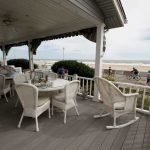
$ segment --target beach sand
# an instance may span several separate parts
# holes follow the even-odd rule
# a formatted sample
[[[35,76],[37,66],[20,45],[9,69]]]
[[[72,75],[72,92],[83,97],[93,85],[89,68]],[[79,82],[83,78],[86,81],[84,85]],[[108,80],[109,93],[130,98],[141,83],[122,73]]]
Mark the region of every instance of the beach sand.
[[[148,72],[146,71],[150,70],[150,64],[137,63],[133,64],[135,63],[103,63],[102,66],[103,69],[108,69],[111,65],[112,70],[118,70],[131,71],[133,67],[137,68],[140,72]],[[40,67],[43,66],[49,66],[47,65],[51,66],[56,62],[58,61],[56,60],[34,60],[34,63],[38,64]],[[82,61],[82,63],[84,63],[89,66],[93,68],[95,68],[95,62],[93,61],[94,62],[88,61]]]

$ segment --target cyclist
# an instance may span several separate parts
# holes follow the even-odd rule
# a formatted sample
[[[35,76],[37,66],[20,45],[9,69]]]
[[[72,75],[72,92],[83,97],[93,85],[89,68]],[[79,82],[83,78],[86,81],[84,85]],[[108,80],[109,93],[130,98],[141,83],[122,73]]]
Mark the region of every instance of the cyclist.
[[[150,71],[149,69],[147,76],[147,85],[149,85],[150,87]]]
[[[139,72],[136,68],[133,67],[133,70],[131,72],[134,76],[135,79],[135,76],[138,76]]]

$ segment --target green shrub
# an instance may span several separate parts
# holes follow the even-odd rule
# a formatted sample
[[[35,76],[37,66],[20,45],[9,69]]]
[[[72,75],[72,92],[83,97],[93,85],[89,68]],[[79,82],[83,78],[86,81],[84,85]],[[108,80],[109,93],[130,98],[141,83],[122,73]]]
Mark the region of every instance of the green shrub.
[[[58,68],[65,67],[63,68],[68,69],[69,72],[67,73],[71,75],[76,74],[79,76],[87,77],[92,78],[94,77],[94,69],[89,67],[88,65],[82,63],[76,62],[78,61],[68,60],[62,60],[64,61],[55,62],[57,63],[53,64],[52,69],[52,71],[57,73]]]
[[[10,59],[12,60],[8,60],[7,63],[9,65],[14,65],[16,67],[22,67],[23,71],[25,69],[29,69],[29,60],[25,59]],[[38,66],[37,64],[34,64],[34,67],[35,69],[39,67]]]

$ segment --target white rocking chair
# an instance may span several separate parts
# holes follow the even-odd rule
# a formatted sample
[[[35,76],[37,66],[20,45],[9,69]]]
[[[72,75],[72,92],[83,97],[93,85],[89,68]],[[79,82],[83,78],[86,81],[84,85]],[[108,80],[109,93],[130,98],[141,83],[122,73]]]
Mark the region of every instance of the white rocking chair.
[[[110,115],[114,116],[113,117],[113,125],[111,126],[106,126],[107,129],[120,128],[127,126],[133,123],[139,119],[139,117],[136,117],[136,104],[138,93],[134,93],[126,94],[122,93],[113,83],[105,79],[99,77],[95,77],[94,80],[98,89],[99,93],[100,91],[100,96],[103,102],[104,106],[102,112],[98,115],[94,115],[94,118],[104,117]],[[133,119],[126,123],[119,125],[116,124],[116,119],[121,116],[126,114],[129,113],[133,113]],[[104,115],[104,111],[106,111],[109,113],[105,113]]]

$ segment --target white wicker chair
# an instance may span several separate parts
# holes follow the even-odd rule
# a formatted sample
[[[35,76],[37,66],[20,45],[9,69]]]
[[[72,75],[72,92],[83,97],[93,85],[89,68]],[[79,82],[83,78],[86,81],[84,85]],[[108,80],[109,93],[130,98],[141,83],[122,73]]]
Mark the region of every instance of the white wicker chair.
[[[100,93],[101,99],[103,102],[104,106],[102,111],[99,115],[95,115],[94,118],[105,117],[103,116],[112,115],[113,117],[113,126],[106,126],[107,129],[119,128],[127,126],[133,123],[140,118],[136,117],[136,104],[138,93],[125,94],[120,91],[113,83],[105,79],[99,77],[95,77],[94,80],[97,86],[98,90]],[[126,123],[120,125],[116,125],[116,119],[121,116],[126,114],[129,113],[133,113],[133,119]],[[104,111],[106,111],[109,113],[105,113],[104,115]]]
[[[8,101],[8,99],[6,95],[9,91],[11,96],[11,91],[10,84],[6,84],[5,81],[5,76],[1,74],[0,75],[0,98],[2,94],[3,96],[4,94],[4,96],[6,100],[7,103]]]
[[[22,83],[24,83],[28,81],[27,76],[24,74],[21,74],[14,76],[13,80],[15,84],[16,85]]]
[[[58,75],[57,77],[57,73],[52,72],[48,72],[48,77],[52,78],[53,79],[57,79]]]
[[[16,85],[23,83],[27,83],[28,81],[27,75],[23,74],[19,74],[15,76],[14,75],[13,81],[14,83],[12,87],[13,91],[13,96],[14,94],[14,90],[16,89]],[[18,98],[15,105],[16,108],[18,104]]]
[[[66,123],[66,120],[67,110],[71,109],[72,107],[76,107],[75,108],[77,115],[79,115],[79,113],[77,109],[76,101],[76,97],[79,86],[79,81],[75,80],[70,82],[65,86],[64,91],[63,93],[56,94],[56,95],[52,97],[52,116],[53,114],[53,106],[57,107],[63,110],[64,114],[64,123]]]
[[[49,80],[53,80],[57,79],[58,76],[56,75],[58,74],[50,71],[45,72],[47,71],[43,72],[43,77],[47,76],[49,79]]]
[[[38,122],[38,116],[40,115],[47,110],[49,111],[49,119],[50,117],[50,101],[49,97],[38,97],[38,88],[33,85],[25,83],[21,83],[23,84],[19,84],[16,86],[16,90],[19,98],[23,107],[23,112],[18,125],[18,128],[20,128],[22,121],[23,117],[26,116],[35,118],[36,124],[36,131],[39,131]]]

